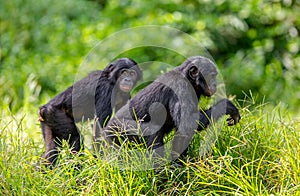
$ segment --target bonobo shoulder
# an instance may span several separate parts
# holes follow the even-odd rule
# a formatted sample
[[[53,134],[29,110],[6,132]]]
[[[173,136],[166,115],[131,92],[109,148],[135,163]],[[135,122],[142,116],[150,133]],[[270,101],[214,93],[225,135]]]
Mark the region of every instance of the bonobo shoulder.
[[[103,72],[104,71],[99,70],[95,70],[91,72],[87,75],[89,76],[87,77],[96,78],[100,77]]]

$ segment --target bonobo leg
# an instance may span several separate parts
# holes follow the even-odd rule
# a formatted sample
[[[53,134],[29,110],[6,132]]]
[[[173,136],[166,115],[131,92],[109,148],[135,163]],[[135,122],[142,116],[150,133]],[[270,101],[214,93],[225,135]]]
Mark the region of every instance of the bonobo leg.
[[[46,149],[43,155],[42,154],[42,158],[50,162],[50,163],[54,163],[56,159],[57,155],[57,144],[55,142],[55,138],[53,136],[51,128],[45,123],[43,122],[41,122],[42,132],[43,130],[43,135],[46,147]]]
[[[46,146],[46,150],[42,157],[46,159],[50,163],[55,163],[57,157],[58,149],[62,144],[62,140],[66,140],[71,148],[73,153],[78,153],[81,148],[81,140],[80,133],[78,129],[75,124],[74,119],[67,115],[63,110],[54,108],[54,107],[49,106],[41,109],[40,112],[40,119],[44,138]]]

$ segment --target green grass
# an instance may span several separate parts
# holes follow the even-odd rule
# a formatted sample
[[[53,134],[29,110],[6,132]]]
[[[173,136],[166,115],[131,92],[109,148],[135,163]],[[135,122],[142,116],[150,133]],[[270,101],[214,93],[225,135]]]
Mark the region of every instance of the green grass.
[[[268,105],[251,104],[247,106],[241,106],[242,121],[237,126],[233,127],[224,126],[217,141],[211,151],[204,157],[198,157],[199,147],[199,135],[194,136],[189,152],[190,156],[186,159],[181,167],[171,164],[155,170],[136,171],[134,167],[129,167],[125,170],[118,166],[115,159],[97,159],[86,149],[81,156],[73,156],[67,148],[63,148],[57,165],[52,169],[46,169],[44,173],[35,170],[35,165],[39,157],[43,152],[44,146],[38,122],[33,112],[35,108],[28,107],[26,111],[21,111],[14,116],[7,110],[2,111],[0,121],[0,195],[192,195],[271,195],[300,195],[300,144],[299,119],[289,117],[288,112],[279,105],[273,108]]]
[[[34,0],[16,0],[12,1],[0,1],[0,145],[0,195],[231,195],[300,195],[300,127],[299,104],[300,81],[299,68],[300,61],[299,50],[300,37],[296,33],[300,23],[299,16],[299,3],[295,1],[278,1],[268,2],[248,0],[240,2],[236,1],[219,1],[215,3],[208,1],[134,1],[119,2],[115,0],[107,1],[107,5],[103,7],[97,4],[98,0],[63,1],[55,0],[38,1]],[[97,159],[86,149],[81,156],[73,156],[67,148],[63,149],[56,167],[43,173],[36,171],[34,167],[45,148],[38,120],[37,108],[41,105],[73,83],[75,75],[80,72],[80,64],[85,61],[85,56],[99,42],[124,29],[144,25],[162,25],[176,28],[190,35],[202,44],[214,57],[226,82],[227,94],[233,94],[240,98],[251,89],[254,95],[265,95],[270,104],[258,104],[248,98],[249,102],[240,106],[242,117],[241,123],[233,127],[223,126],[217,141],[205,157],[199,157],[202,134],[195,135],[189,150],[189,157],[183,161],[183,166],[168,165],[158,170],[136,171],[136,165],[132,165],[129,158],[126,170],[116,164],[117,160],[111,158]],[[163,62],[175,66],[181,62],[176,51],[170,51],[160,48],[147,46],[133,49],[120,54],[134,59],[138,62]],[[145,79],[164,69],[157,64],[144,70]],[[109,48],[108,53],[118,46],[120,41],[116,38]],[[280,105],[275,106],[279,99],[288,109]],[[85,130],[89,134],[90,127]],[[87,74],[85,69],[81,74]],[[86,139],[87,146],[90,140]]]

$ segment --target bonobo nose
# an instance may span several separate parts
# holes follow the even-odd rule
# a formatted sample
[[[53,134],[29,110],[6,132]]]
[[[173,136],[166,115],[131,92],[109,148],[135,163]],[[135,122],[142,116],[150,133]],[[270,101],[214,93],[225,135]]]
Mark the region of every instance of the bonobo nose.
[[[126,78],[124,79],[126,82],[130,82],[132,80],[130,78]]]

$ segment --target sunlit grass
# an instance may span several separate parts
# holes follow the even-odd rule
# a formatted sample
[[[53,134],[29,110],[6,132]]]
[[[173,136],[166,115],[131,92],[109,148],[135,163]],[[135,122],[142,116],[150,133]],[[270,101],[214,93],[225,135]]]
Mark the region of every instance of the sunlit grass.
[[[182,160],[183,167],[176,164],[169,164],[154,170],[137,170],[132,161],[135,157],[131,155],[129,164],[134,166],[123,168],[118,159],[113,158],[95,158],[92,152],[85,150],[78,156],[72,154],[68,148],[62,148],[57,165],[51,169],[45,167],[43,172],[38,171],[35,166],[44,149],[41,131],[33,111],[27,110],[14,115],[6,110],[1,111],[0,128],[0,195],[142,195],[189,195],[193,194],[226,195],[300,195],[300,145],[299,118],[292,118],[288,112],[279,105],[273,108],[268,105],[246,104],[241,107],[242,119],[239,125],[232,127],[224,126],[217,141],[211,151],[204,157],[199,157],[197,153],[201,144],[197,141],[198,135],[195,136],[188,157]]]

